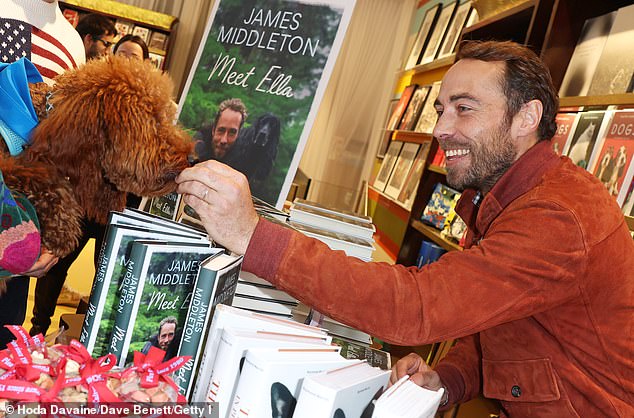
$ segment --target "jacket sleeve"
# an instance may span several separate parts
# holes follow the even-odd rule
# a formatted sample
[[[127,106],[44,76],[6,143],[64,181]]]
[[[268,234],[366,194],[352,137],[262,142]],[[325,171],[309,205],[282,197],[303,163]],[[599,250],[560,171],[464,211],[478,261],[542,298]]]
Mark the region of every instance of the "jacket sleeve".
[[[478,335],[475,334],[458,339],[455,344],[444,358],[440,360],[439,364],[435,367],[435,371],[439,374],[440,378],[448,393],[448,407],[454,404],[467,402],[472,399],[480,393],[482,389],[481,362],[481,352]]]
[[[243,268],[269,281],[308,305],[333,318],[391,343],[402,345],[419,345],[471,335],[503,323],[527,317],[580,295],[575,279],[586,266],[586,251],[576,218],[571,212],[552,203],[539,201],[515,205],[493,222],[485,238],[468,250],[445,253],[439,260],[420,269],[384,263],[369,263],[330,249],[319,241],[261,219],[245,254]],[[527,222],[528,218],[542,222]]]

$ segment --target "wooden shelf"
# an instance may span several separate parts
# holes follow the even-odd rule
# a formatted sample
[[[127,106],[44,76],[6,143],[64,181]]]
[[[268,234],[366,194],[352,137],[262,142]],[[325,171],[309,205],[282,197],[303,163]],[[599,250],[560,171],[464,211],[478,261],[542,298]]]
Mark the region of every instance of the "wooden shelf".
[[[440,231],[433,227],[429,226],[418,220],[412,219],[411,224],[412,227],[430,239],[435,243],[445,249],[449,251],[461,251],[464,249],[457,244],[452,242],[445,239],[440,235]]]
[[[421,133],[420,132],[408,131],[397,130],[392,133],[392,140],[407,142],[411,142],[421,144],[424,142],[430,141],[434,138],[431,134]]]
[[[593,96],[586,96],[564,97],[560,98],[560,107],[590,106],[628,105],[634,105],[634,93],[626,93],[622,94]]]
[[[464,29],[460,39],[481,39],[512,40],[524,44],[526,41],[535,6],[535,0],[528,0],[492,16],[484,19],[469,27]]]
[[[158,29],[168,32],[172,30],[177,21],[176,17],[146,9],[121,3],[111,0],[64,0],[60,3],[65,3],[89,12],[97,12],[114,18],[118,18],[140,22],[145,26],[153,30]]]
[[[430,164],[427,168],[430,172],[431,171],[435,172],[439,174],[446,175],[447,173],[446,169],[443,167],[442,167],[435,165]]]
[[[441,68],[448,67],[454,64],[455,60],[455,53],[450,55],[433,61],[428,63],[418,65],[407,70],[402,70],[398,72],[397,77],[401,77],[407,74],[417,74],[434,70]]]

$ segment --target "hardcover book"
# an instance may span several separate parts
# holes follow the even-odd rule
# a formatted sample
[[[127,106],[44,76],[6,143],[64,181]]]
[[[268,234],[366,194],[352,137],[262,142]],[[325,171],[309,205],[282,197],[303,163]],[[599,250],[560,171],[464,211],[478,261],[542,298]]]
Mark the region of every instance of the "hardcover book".
[[[115,320],[108,350],[116,357],[118,366],[123,367],[133,360],[132,355],[134,351],[140,351],[145,354],[150,346],[156,346],[166,351],[165,361],[175,356],[180,343],[195,282],[201,262],[211,255],[224,250],[203,245],[186,242],[138,240],[133,243],[125,277],[120,290],[119,301],[115,308]],[[174,326],[170,338],[163,339],[162,325],[166,320]]]
[[[237,296],[259,300],[271,301],[295,305],[298,303],[297,299],[289,295],[285,292],[270,285],[266,286],[266,285],[239,280],[236,289],[236,296]]]
[[[398,158],[389,180],[385,189],[385,194],[396,200],[398,197],[405,184],[406,177],[413,163],[418,151],[420,144],[408,142],[404,144]]]
[[[179,393],[189,399],[192,394],[195,379],[204,351],[204,345],[207,340],[210,323],[216,307],[221,304],[231,304],[237,288],[242,260],[242,256],[236,256],[223,253],[217,253],[209,257],[202,262],[195,282],[183,329],[182,338],[178,349],[177,356],[191,356],[184,366],[173,373],[172,378],[178,387]]]
[[[174,192],[163,196],[157,197],[152,198],[149,213],[155,215],[171,220],[175,220],[177,215],[182,197],[180,194]]]
[[[112,332],[115,316],[115,308],[119,300],[119,292],[124,282],[130,278],[126,276],[126,270],[130,262],[130,254],[134,240],[141,239],[171,239],[186,240],[192,243],[201,243],[207,246],[212,245],[204,236],[189,234],[182,230],[172,229],[157,225],[152,225],[150,229],[123,223],[136,219],[112,212],[102,247],[99,253],[96,271],[88,304],[88,308],[84,320],[80,336],[80,341],[93,356],[98,357],[108,353],[108,345]]]
[[[417,84],[413,84],[405,87],[400,97],[396,106],[393,111],[386,127],[387,130],[396,130],[400,124],[404,114],[415,91],[418,86]]]
[[[415,127],[426,99],[430,86],[418,86],[416,89],[407,107],[404,115],[399,125],[398,130],[413,131]]]
[[[331,250],[337,250],[344,251],[347,255],[356,257],[366,261],[371,261],[373,251],[375,250],[372,240],[363,239],[338,232],[330,231],[295,222],[291,222],[291,226],[306,235],[324,242]]]
[[[617,11],[586,20],[569,63],[558,94],[562,97],[569,96],[587,96],[594,73],[599,63],[602,52],[615,19]]]
[[[149,55],[150,62],[158,69],[163,70],[164,68],[164,62],[165,57],[163,55],[152,52],[150,52]]]
[[[373,418],[432,418],[435,416],[444,392],[442,388],[437,391],[429,390],[417,385],[409,379],[409,376],[405,376],[389,388],[380,396],[375,405]]]
[[[382,192],[384,191],[385,187],[400,153],[401,149],[404,143],[400,141],[391,141],[387,151],[384,157],[377,175],[373,182],[372,187],[373,187]]]
[[[149,43],[150,39],[150,29],[147,28],[139,25],[137,25],[133,27],[132,35],[137,36],[138,36],[147,44]]]
[[[437,4],[430,7],[426,12],[421,23],[418,33],[405,66],[406,70],[415,66],[420,62],[421,56],[426,47],[441,8],[441,4]]]
[[[241,309],[249,310],[257,313],[268,314],[285,317],[290,319],[292,316],[292,309],[297,305],[297,301],[289,302],[279,300],[255,298],[247,295],[236,294],[232,302],[231,306]]]
[[[621,206],[625,198],[625,194],[619,194],[624,183],[626,171],[633,159],[634,149],[634,111],[615,111],[610,122],[598,156],[598,160],[593,173],[606,187],[609,193],[615,197]]]
[[[236,392],[237,384],[241,374],[241,370],[248,350],[259,348],[310,348],[321,349],[329,346],[326,338],[322,336],[310,336],[276,333],[264,331],[255,331],[226,328],[223,332],[216,356],[216,360],[211,378],[211,388],[209,392],[209,398],[213,403],[218,401],[220,416],[226,416],[228,412],[230,403]]]
[[[631,47],[631,40],[634,35],[634,4],[618,9],[616,17],[604,46],[587,95],[601,95],[616,94],[632,92],[634,68],[634,51]]]
[[[572,132],[569,136],[564,149],[563,153],[569,157],[576,164],[591,171],[593,165],[592,154],[598,141],[603,137],[600,134],[605,118],[605,111],[590,111],[580,113],[577,117]]]
[[[293,417],[298,418],[363,417],[371,417],[374,410],[374,403],[387,387],[391,371],[373,367],[364,362],[360,362],[319,374],[306,377],[302,385]]]
[[[426,100],[415,128],[416,132],[431,134],[432,133],[438,117],[434,104],[438,96],[441,84],[441,82],[437,81],[432,84],[430,91]]]
[[[430,199],[425,208],[421,217],[422,221],[431,225],[440,230],[444,228],[444,223],[448,215],[460,197],[460,193],[457,191],[441,183],[438,183],[435,188]]]
[[[153,31],[150,37],[150,41],[148,45],[148,48],[162,51],[166,51],[167,47],[168,36],[164,33],[156,31]]]
[[[247,418],[291,417],[299,395],[301,383],[308,376],[339,368],[358,361],[345,359],[340,356],[338,347],[318,349],[270,349],[264,348],[248,350],[235,394],[230,405],[230,417]]]
[[[73,27],[76,27],[78,23],[80,18],[79,13],[75,10],[67,8],[62,11],[63,15]]]
[[[329,338],[325,330],[300,323],[294,321],[257,313],[221,304],[219,304],[214,312],[211,325],[208,334],[191,401],[196,402],[209,402],[208,393],[210,385],[210,379],[222,333],[225,328],[238,328],[248,330],[259,330],[323,337]]]
[[[354,219],[348,216],[343,216],[337,213],[330,213],[307,206],[298,206],[293,208],[291,214],[290,221],[312,226],[334,232],[340,232],[349,235],[367,240],[371,240],[375,231],[375,226],[371,223]]]
[[[452,55],[455,51],[456,46],[462,30],[466,24],[472,8],[472,1],[465,1],[465,2],[457,6],[454,16],[447,30],[447,33],[440,48],[438,59]]]
[[[437,57],[441,45],[445,37],[445,34],[452,18],[458,1],[454,1],[444,5],[441,10],[433,31],[420,61],[421,64],[432,62]]]
[[[429,153],[431,141],[426,141],[421,144],[418,152],[405,180],[404,185],[398,196],[397,200],[409,211],[411,210],[418,188],[421,178]]]
[[[560,155],[564,154],[564,150],[568,142],[568,138],[569,138],[573,130],[576,119],[578,114],[574,113],[557,113],[556,118],[557,130],[551,140],[554,152]]]
[[[296,198],[294,200],[290,210],[293,211],[297,209],[301,209],[303,207],[309,207],[315,210],[325,212],[326,214],[330,214],[337,215],[348,218],[354,221],[364,222],[368,224],[372,223],[372,219],[370,216],[357,214],[356,212],[340,209],[334,209],[323,205],[317,202],[312,201],[308,201],[304,199]]]
[[[121,19],[117,19],[114,25],[116,29],[119,36],[123,36],[128,34],[132,34],[134,26],[134,23]]]
[[[368,345],[338,337],[332,337],[332,344],[335,344],[341,347],[340,353],[344,358],[353,359],[365,360],[370,366],[377,367],[384,370],[391,370],[392,365],[391,360],[391,356],[389,352],[374,348]]]

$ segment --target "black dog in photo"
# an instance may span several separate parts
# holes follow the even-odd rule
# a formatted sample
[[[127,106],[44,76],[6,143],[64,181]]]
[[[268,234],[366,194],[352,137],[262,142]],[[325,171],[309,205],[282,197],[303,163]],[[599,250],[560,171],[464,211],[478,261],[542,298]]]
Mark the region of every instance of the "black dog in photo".
[[[295,409],[297,401],[293,395],[285,385],[279,382],[274,382],[271,386],[271,400],[272,418],[291,418]]]
[[[250,183],[266,179],[272,170],[273,164],[276,158],[280,136],[280,120],[272,114],[267,113],[257,118],[257,119],[251,126],[240,130],[237,140],[225,159],[225,163],[244,174],[248,178]]]

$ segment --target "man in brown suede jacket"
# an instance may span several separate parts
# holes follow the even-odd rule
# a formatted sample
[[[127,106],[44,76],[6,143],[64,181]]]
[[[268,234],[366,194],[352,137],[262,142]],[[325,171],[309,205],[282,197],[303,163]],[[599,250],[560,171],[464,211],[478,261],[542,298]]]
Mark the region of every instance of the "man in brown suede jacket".
[[[456,210],[470,227],[465,252],[449,252],[438,261],[420,269],[382,263],[366,263],[331,250],[320,242],[258,218],[253,209],[245,177],[217,162],[209,161],[184,171],[177,180],[186,202],[197,210],[212,238],[233,251],[245,255],[243,268],[260,276],[327,315],[395,344],[414,345],[459,338],[458,342],[433,371],[416,355],[407,356],[394,367],[392,380],[408,373],[420,386],[447,388],[447,405],[466,401],[478,394],[501,401],[503,415],[513,417],[634,417],[634,244],[617,204],[599,181],[565,157],[554,155],[549,140],[554,133],[558,100],[547,69],[532,51],[511,42],[475,42],[462,45],[455,65],[446,73],[435,105],[439,115],[434,134],[447,157],[447,183],[464,191]]]

